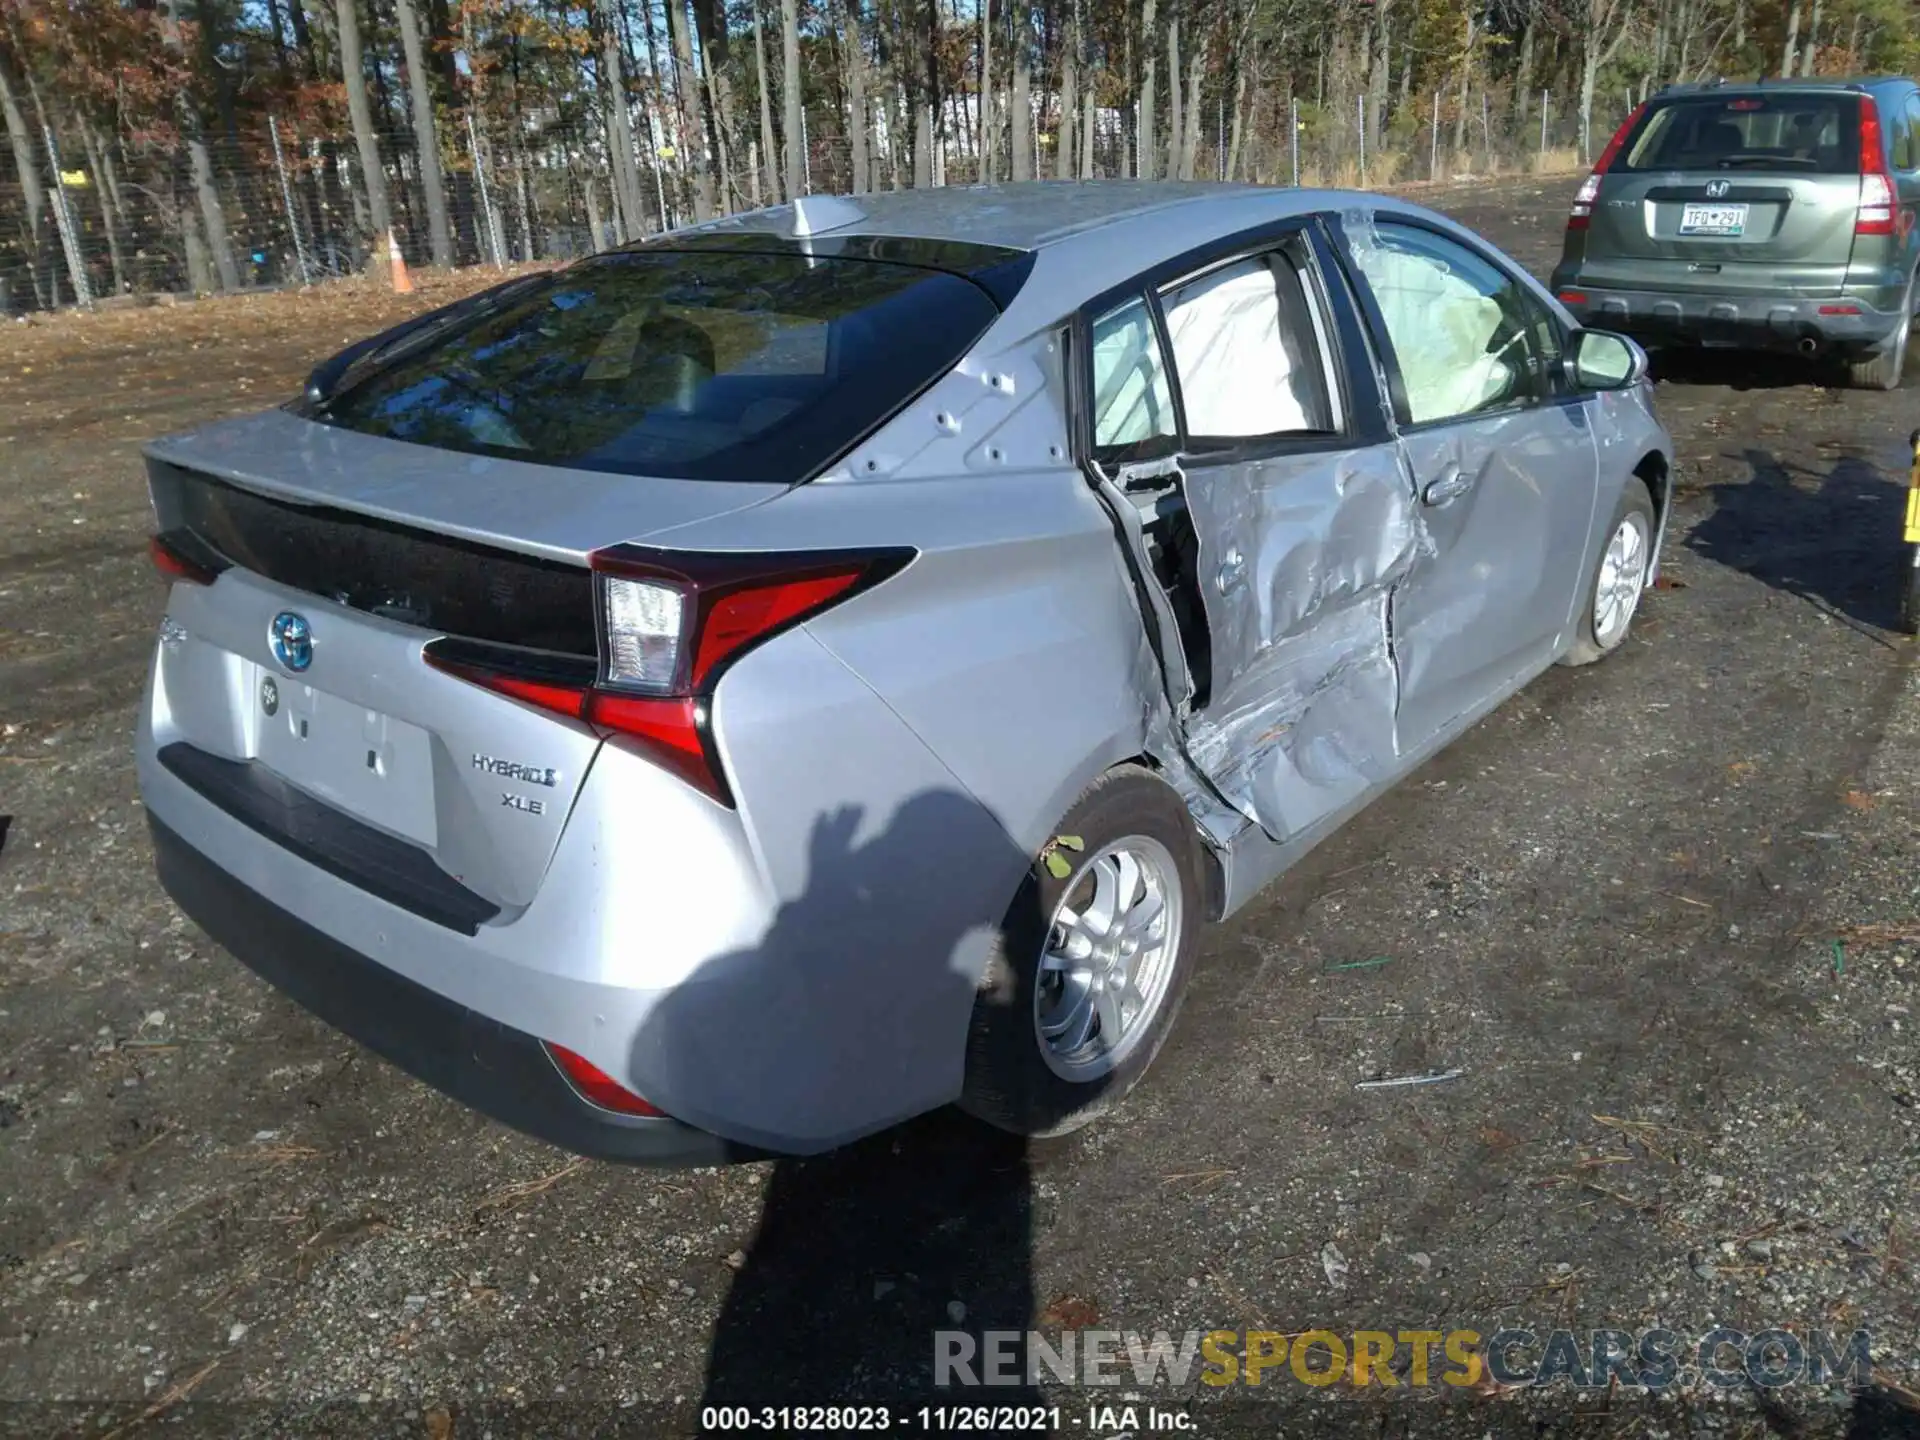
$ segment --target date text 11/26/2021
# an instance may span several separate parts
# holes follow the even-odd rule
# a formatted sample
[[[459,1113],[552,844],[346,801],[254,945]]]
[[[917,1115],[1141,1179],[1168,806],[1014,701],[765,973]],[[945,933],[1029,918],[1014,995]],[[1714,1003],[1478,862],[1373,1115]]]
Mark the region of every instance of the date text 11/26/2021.
[[[702,1408],[701,1430],[773,1433],[868,1431],[872,1432],[1005,1434],[1010,1433],[1055,1434],[1077,1432],[1098,1434],[1116,1431],[1176,1433],[1195,1429],[1194,1416],[1174,1407],[1100,1404],[1086,1407],[1083,1412],[1055,1406],[963,1405],[908,1407],[880,1405],[794,1406],[723,1406]]]

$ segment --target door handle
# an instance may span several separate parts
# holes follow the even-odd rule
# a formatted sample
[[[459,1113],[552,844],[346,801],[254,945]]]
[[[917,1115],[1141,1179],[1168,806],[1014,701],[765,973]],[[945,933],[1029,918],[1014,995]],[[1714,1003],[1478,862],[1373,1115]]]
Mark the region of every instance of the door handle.
[[[1449,463],[1437,478],[1428,483],[1422,493],[1422,498],[1425,504],[1436,507],[1443,506],[1458,498],[1470,489],[1473,482],[1457,463]]]

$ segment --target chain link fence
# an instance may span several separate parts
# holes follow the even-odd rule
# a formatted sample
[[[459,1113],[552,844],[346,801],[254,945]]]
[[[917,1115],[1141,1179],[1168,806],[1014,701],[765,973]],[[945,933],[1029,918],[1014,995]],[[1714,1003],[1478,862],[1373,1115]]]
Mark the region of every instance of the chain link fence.
[[[0,160],[0,315],[150,297],[299,286],[358,274],[386,260],[359,148],[350,134],[311,134],[270,116],[253,133],[227,134],[191,146],[46,128],[29,147],[26,167]],[[440,164],[454,266],[501,266],[562,261],[694,221],[699,215],[752,209],[780,197],[784,156],[766,157],[758,134],[722,136],[719,157],[694,166],[657,115],[635,109],[636,182],[622,211],[600,126],[527,120],[483,125],[470,115],[442,128]],[[1550,93],[1402,96],[1375,117],[1365,96],[1338,108],[1284,93],[1256,91],[1237,106],[1228,95],[1204,95],[1182,131],[1192,178],[1372,188],[1473,176],[1574,171],[1583,147],[1579,116]],[[926,147],[900,106],[876,101],[865,151],[872,189],[975,184],[981,172],[977,95],[948,96]],[[1095,108],[1089,146],[1084,111],[1074,118],[1074,154],[1060,165],[1058,101],[1042,94],[1026,131],[1031,173],[1041,178],[1136,175],[1140,117],[1132,110]],[[376,146],[395,238],[409,267],[432,262],[431,222],[410,132],[381,133]],[[805,134],[802,189],[842,194],[852,188],[855,148],[844,134]],[[1009,174],[1012,136],[1004,94],[995,106],[997,174]],[[1175,173],[1163,114],[1153,173]]]

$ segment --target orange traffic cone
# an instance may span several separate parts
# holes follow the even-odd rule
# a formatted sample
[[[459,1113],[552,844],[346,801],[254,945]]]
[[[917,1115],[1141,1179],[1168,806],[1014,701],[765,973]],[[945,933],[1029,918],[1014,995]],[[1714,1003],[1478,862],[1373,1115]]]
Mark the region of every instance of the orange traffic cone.
[[[408,294],[413,292],[415,287],[410,280],[401,250],[398,244],[396,232],[390,228],[386,233],[387,246],[391,272],[391,280],[393,291],[398,294]]]

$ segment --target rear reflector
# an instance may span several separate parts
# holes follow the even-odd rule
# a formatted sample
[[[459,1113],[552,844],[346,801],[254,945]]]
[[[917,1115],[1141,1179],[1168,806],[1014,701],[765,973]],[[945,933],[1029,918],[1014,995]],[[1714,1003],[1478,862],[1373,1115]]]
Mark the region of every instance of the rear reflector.
[[[1818,306],[1818,314],[1822,316],[1859,316],[1862,312],[1858,306],[1847,304],[1835,304]]]
[[[641,1117],[664,1118],[664,1113],[637,1094],[623,1086],[577,1053],[551,1042],[543,1042],[544,1048],[575,1092],[583,1099],[599,1108],[619,1114]]]
[[[1583,305],[1587,303],[1588,299],[1587,295],[1583,292],[1575,290],[1564,290],[1558,293],[1558,297],[1564,304],[1575,305]]]
[[[185,557],[162,536],[156,535],[150,538],[149,547],[150,559],[158,572],[168,580],[204,585],[212,584],[217,577],[217,572]]]

